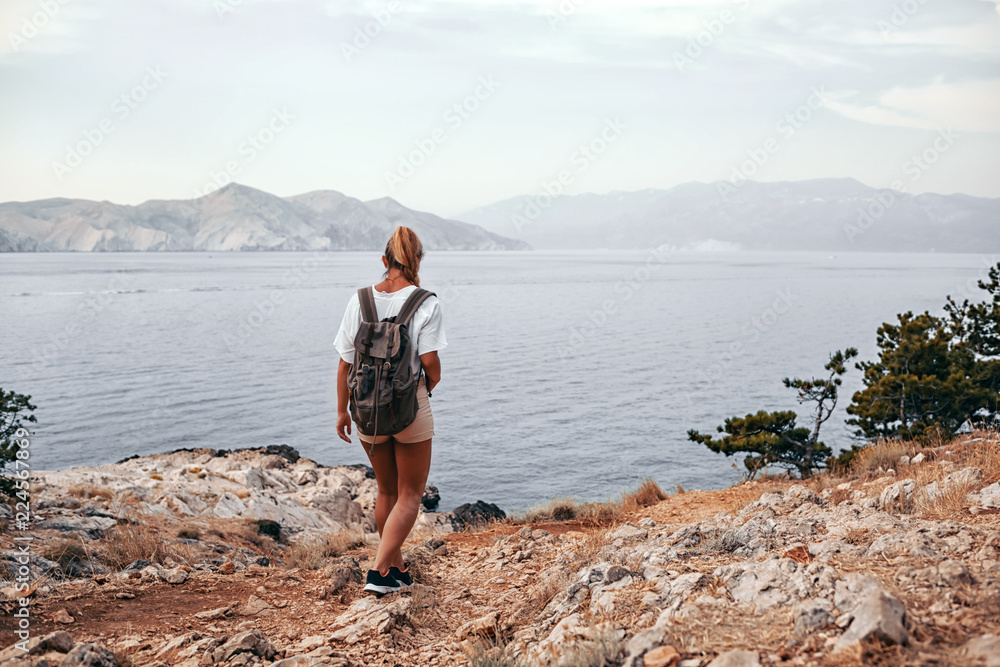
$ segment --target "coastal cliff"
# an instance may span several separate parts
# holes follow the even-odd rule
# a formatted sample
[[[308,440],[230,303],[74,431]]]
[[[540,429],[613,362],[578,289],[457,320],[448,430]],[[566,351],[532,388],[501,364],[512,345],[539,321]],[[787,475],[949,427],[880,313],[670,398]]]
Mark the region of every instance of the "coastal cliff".
[[[516,516],[477,525],[471,512],[423,512],[405,552],[418,584],[403,593],[375,599],[360,590],[377,543],[372,515],[376,486],[369,468],[320,466],[284,446],[235,451],[195,450],[131,459],[105,466],[39,473],[34,482],[32,640],[14,646],[16,553],[10,529],[3,532],[4,577],[0,628],[10,646],[0,653],[0,665],[203,666],[271,665],[275,667],[399,665],[724,667],[738,665],[1000,665],[1000,437],[979,432],[938,448],[883,451],[858,470],[801,481],[772,477],[717,491],[662,492],[652,481],[608,503],[584,504],[559,500]]]

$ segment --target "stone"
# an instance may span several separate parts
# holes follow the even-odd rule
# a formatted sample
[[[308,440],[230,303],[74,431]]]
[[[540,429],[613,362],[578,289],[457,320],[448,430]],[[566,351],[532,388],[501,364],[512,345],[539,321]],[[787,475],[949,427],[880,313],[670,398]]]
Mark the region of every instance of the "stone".
[[[850,625],[836,642],[834,650],[839,651],[874,638],[890,644],[906,644],[910,638],[905,626],[906,610],[901,601],[879,585],[871,587],[864,591],[857,605],[851,613]]]
[[[912,509],[913,496],[917,486],[916,480],[908,478],[894,483],[884,488],[879,497],[878,503],[878,507],[884,511],[906,512]]]
[[[829,601],[821,598],[814,598],[801,601],[793,609],[794,633],[799,636],[805,636],[834,623],[833,606]]]
[[[644,667],[674,667],[680,660],[680,656],[676,650],[671,646],[660,646],[646,653],[643,657],[643,663]]]
[[[482,526],[494,521],[502,519],[506,517],[506,513],[496,505],[478,500],[474,503],[466,503],[454,509],[453,513],[458,521],[464,526]]]
[[[467,638],[476,636],[481,637],[492,637],[496,635],[499,618],[497,611],[493,611],[486,615],[468,622],[459,627],[456,631],[456,637],[459,642]]]
[[[221,659],[217,662],[228,662],[235,654],[248,653],[271,661],[277,652],[274,647],[259,630],[248,630],[237,634],[220,647]]]
[[[620,526],[609,534],[609,538],[613,540],[618,539],[622,539],[627,542],[644,539],[649,535],[647,530],[626,523]]]
[[[5,664],[10,660],[43,654],[51,652],[68,653],[73,647],[73,639],[68,632],[59,630],[42,636],[33,637],[27,641],[26,651],[22,651],[16,644],[0,651],[0,664]]]
[[[332,664],[322,658],[311,656],[299,655],[279,660],[271,664],[270,667],[326,667]]]
[[[214,515],[219,518],[236,518],[242,515],[246,511],[246,507],[240,499],[234,494],[227,491],[221,495],[213,510]]]
[[[231,574],[235,571],[236,567],[235,563],[231,561],[226,561],[220,566],[218,570],[220,574],[227,575]]]
[[[69,624],[73,623],[75,619],[64,609],[58,609],[52,616],[52,620],[58,623],[65,624]]]
[[[910,459],[910,464],[918,464],[923,462],[927,457],[921,452],[916,455]]]
[[[238,614],[242,616],[250,616],[266,614],[276,611],[273,606],[255,595],[251,595],[244,606],[238,610]]]
[[[760,667],[759,655],[755,652],[740,650],[733,650],[721,654],[709,663],[708,667]]]
[[[162,569],[157,571],[157,576],[165,582],[174,585],[182,584],[188,579],[188,573],[184,568],[179,567],[168,569]]]
[[[1000,667],[1000,636],[996,635],[984,635],[980,637],[972,639],[965,643],[960,652],[965,656],[979,660],[978,664],[987,667]]]
[[[652,528],[656,526],[655,522],[651,517],[646,517],[639,520],[638,523],[639,527]]]
[[[968,500],[974,504],[974,506],[984,509],[993,509],[1000,508],[1000,482],[996,482],[976,492],[968,494]]]
[[[421,500],[421,504],[425,510],[432,512],[436,510],[440,501],[440,494],[437,487],[433,485],[426,485],[424,493]]]
[[[398,598],[389,603],[370,596],[355,601],[350,607],[333,621],[332,626],[337,629],[331,635],[332,640],[353,644],[366,640],[374,634],[387,634],[404,623],[413,600],[409,597]]]
[[[120,667],[112,652],[107,648],[99,644],[88,643],[76,645],[72,650],[70,650],[60,664],[60,667]]]
[[[201,620],[214,620],[224,618],[230,611],[230,607],[227,606],[195,613],[194,617]]]

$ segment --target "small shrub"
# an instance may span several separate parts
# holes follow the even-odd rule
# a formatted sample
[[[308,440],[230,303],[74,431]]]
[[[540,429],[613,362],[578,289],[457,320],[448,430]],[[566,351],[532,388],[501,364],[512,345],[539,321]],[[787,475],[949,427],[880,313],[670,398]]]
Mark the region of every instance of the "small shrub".
[[[635,490],[624,494],[622,500],[622,504],[632,505],[642,508],[654,505],[668,498],[667,494],[653,479],[647,478],[642,480]]]
[[[276,521],[264,519],[255,521],[255,525],[257,534],[269,537],[278,542],[281,542],[281,525]]]

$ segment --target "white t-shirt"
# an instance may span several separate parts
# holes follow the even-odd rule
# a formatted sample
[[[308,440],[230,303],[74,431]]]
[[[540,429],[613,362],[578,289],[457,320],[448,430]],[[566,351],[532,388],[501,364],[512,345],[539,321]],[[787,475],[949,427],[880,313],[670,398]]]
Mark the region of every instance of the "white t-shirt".
[[[440,304],[436,296],[429,296],[418,308],[412,317],[408,329],[411,344],[416,347],[419,355],[444,349],[447,345]],[[362,320],[358,294],[354,293],[349,301],[339,330],[334,343],[342,359],[348,363],[354,363],[354,340]],[[395,292],[384,293],[373,289],[377,317],[380,320],[397,315],[409,295],[417,288],[412,285]]]

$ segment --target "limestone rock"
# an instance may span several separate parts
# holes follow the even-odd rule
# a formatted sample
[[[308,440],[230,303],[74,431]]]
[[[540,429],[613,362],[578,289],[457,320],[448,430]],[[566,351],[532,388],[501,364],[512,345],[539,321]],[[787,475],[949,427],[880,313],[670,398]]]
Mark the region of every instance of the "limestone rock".
[[[179,567],[168,569],[162,569],[157,571],[157,576],[165,582],[174,585],[182,584],[188,579],[188,573],[184,568]]]
[[[917,482],[913,479],[907,478],[891,484],[885,488],[879,496],[878,507],[884,511],[907,512],[912,508],[914,492],[917,490]]]
[[[69,651],[60,664],[60,667],[120,667],[111,650],[99,644],[89,643],[87,644],[79,644]]]
[[[337,641],[354,644],[374,634],[385,634],[406,623],[407,613],[412,602],[410,597],[399,598],[388,603],[375,597],[366,597],[356,601],[343,613],[334,620],[332,627],[336,628],[330,638]]]
[[[238,614],[242,616],[250,616],[266,614],[277,611],[272,605],[255,595],[251,595],[244,606],[238,610]]]
[[[275,648],[259,630],[249,630],[237,634],[220,647],[222,663],[228,661],[234,656],[241,653],[248,653],[269,660],[275,656],[276,652]]]
[[[495,636],[499,620],[498,612],[493,611],[486,615],[468,622],[459,627],[455,633],[457,640],[461,641],[471,636],[490,637]]]
[[[759,655],[755,652],[740,650],[733,650],[721,654],[709,663],[708,667],[760,667]]]
[[[660,646],[646,653],[643,657],[643,661],[644,667],[674,667],[680,660],[680,656],[676,650],[671,646]]]
[[[58,609],[52,616],[52,620],[58,623],[65,624],[69,624],[73,623],[75,619],[64,609]]]
[[[963,655],[978,661],[976,664],[982,665],[985,667],[1000,667],[1000,635],[983,635],[983,636],[969,640],[962,648]]]
[[[833,606],[830,601],[820,598],[813,598],[798,603],[793,610],[794,631],[796,635],[805,636],[834,623]]]
[[[842,582],[838,582],[835,598],[838,607],[848,610],[846,615],[841,617],[851,623],[835,644],[835,650],[841,650],[873,638],[893,644],[906,644],[909,639],[909,633],[905,627],[906,611],[901,601],[890,593],[876,580],[869,576],[852,573]]]

